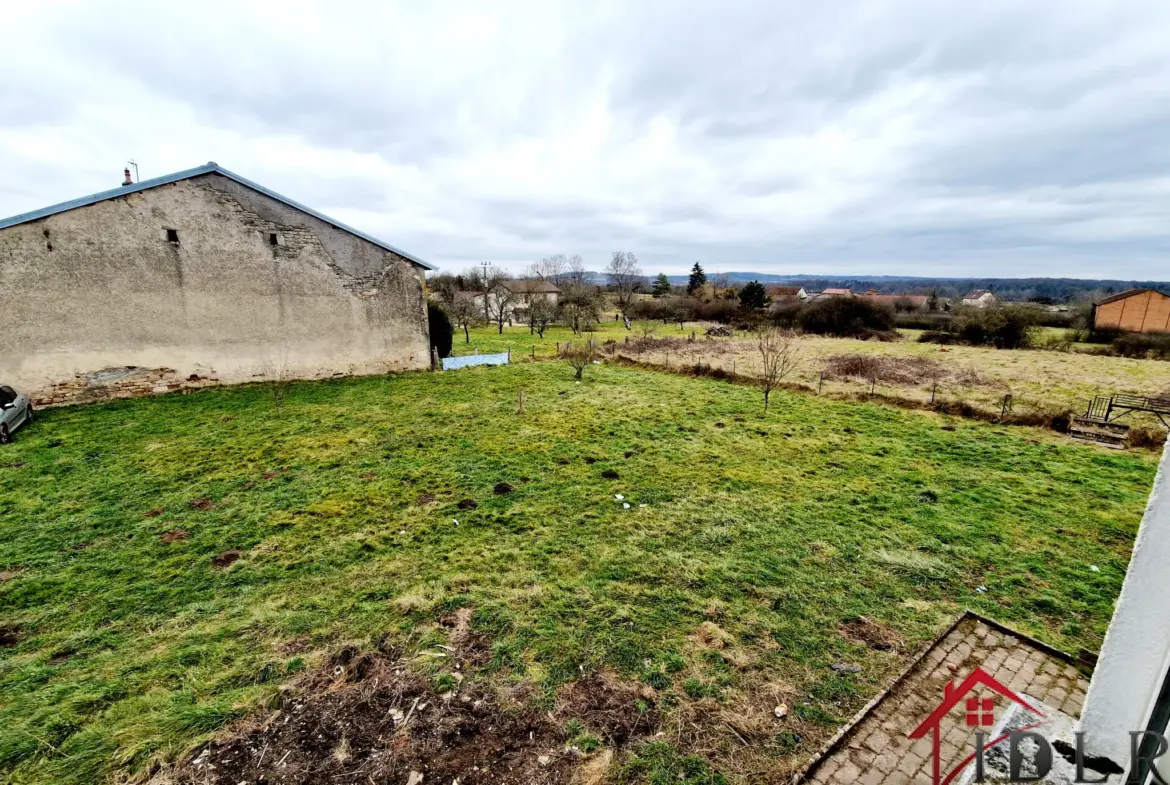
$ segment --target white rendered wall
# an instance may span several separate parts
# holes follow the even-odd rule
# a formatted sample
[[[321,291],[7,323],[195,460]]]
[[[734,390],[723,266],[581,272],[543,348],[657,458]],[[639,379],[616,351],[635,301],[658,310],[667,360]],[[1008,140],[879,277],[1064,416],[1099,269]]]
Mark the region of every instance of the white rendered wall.
[[[1169,443],[1164,450],[1147,508],[1135,540],[1130,563],[1089,689],[1082,717],[1087,753],[1107,757],[1124,767],[1128,767],[1130,752],[1130,731],[1144,730],[1170,659],[1170,457]]]

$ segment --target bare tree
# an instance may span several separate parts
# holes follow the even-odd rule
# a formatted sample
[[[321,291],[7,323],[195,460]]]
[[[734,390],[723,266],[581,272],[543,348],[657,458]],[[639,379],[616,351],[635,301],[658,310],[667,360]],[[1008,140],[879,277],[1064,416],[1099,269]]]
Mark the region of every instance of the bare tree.
[[[645,288],[646,282],[639,267],[636,255],[631,252],[619,252],[612,253],[611,263],[606,267],[606,272],[618,309],[626,323],[626,328],[630,330],[629,317],[629,312],[635,300],[635,295]]]
[[[488,315],[488,321],[497,323],[498,333],[502,334],[504,323],[511,317],[513,308],[518,299],[516,295],[504,285],[507,279],[502,279],[493,284],[486,294],[484,299],[487,304]]]
[[[485,322],[491,322],[493,311],[490,293],[503,281],[509,280],[505,271],[497,267],[490,265],[486,267],[478,266],[471,267],[461,275],[469,286],[471,290],[476,292],[481,302]]]
[[[459,288],[459,277],[453,275],[449,273],[438,273],[427,279],[428,287],[437,294],[440,300],[444,305],[448,305],[454,302]]]
[[[266,351],[261,362],[259,375],[267,380],[267,390],[271,396],[278,416],[283,413],[283,406],[287,399],[293,375],[289,350],[285,344],[275,348],[275,357]]]
[[[477,304],[472,300],[465,297],[455,296],[451,301],[443,306],[452,322],[456,327],[465,330],[465,343],[469,343],[469,328],[481,322],[481,316]]]
[[[764,415],[768,410],[770,393],[779,386],[783,379],[795,369],[799,360],[793,333],[781,330],[772,326],[765,326],[757,334],[757,347],[762,359],[762,372],[757,378],[757,383],[763,393],[764,401]]]
[[[549,282],[559,287],[565,281],[569,268],[569,257],[563,254],[554,254],[531,264],[526,271],[526,277]]]
[[[584,369],[593,361],[596,355],[596,345],[593,338],[589,337],[588,339],[575,342],[569,341],[562,347],[561,357],[567,360],[570,365],[575,371],[575,377],[578,381],[582,379]]]
[[[556,315],[556,308],[547,298],[540,294],[534,294],[528,306],[527,320],[530,328],[530,333],[535,332],[542,340],[545,331]]]
[[[590,285],[589,274],[585,267],[583,259],[580,255],[575,254],[568,257],[566,261],[566,268],[559,285],[580,286]]]
[[[592,323],[598,321],[600,317],[600,299],[596,287],[590,284],[569,283],[563,289],[559,304],[561,317],[576,334],[580,334],[583,329],[588,329]]]

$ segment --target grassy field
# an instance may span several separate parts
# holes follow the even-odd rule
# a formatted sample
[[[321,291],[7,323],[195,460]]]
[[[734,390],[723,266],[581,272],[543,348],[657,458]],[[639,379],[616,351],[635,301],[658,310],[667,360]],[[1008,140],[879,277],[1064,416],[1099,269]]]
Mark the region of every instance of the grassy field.
[[[818,378],[833,357],[856,354],[893,360],[926,360],[936,365],[941,376],[936,385],[928,373],[918,371],[916,381],[877,380],[876,393],[929,402],[933,391],[939,400],[962,401],[990,411],[998,411],[1004,394],[1012,394],[1016,412],[1069,410],[1082,413],[1093,396],[1120,393],[1144,395],[1170,394],[1170,363],[1069,352],[1034,350],[998,350],[986,347],[946,346],[916,343],[920,331],[902,330],[905,340],[887,343],[804,335],[796,339],[801,362],[787,380],[835,394],[867,393],[872,387],[868,378]],[[593,336],[600,343],[615,339],[622,354],[650,363],[675,366],[699,363],[750,376],[759,366],[760,360],[750,333],[727,339],[703,339],[704,324],[688,324],[681,332],[677,324],[637,323],[633,331],[626,331],[620,322],[605,322]],[[511,350],[516,360],[530,356],[534,345],[537,358],[554,356],[556,343],[574,339],[567,327],[550,328],[542,341],[523,327],[505,327],[502,335],[492,326],[471,330],[471,343],[464,343],[462,332],[457,337],[454,354]],[[634,340],[646,330],[653,330],[656,338],[686,339],[696,330],[699,340],[665,349],[639,351],[625,347],[624,339]],[[1160,433],[1165,430],[1153,417],[1140,415],[1131,419]]]
[[[1029,427],[1011,429],[874,405],[779,392],[763,418],[758,391],[721,382],[611,366],[591,366],[579,385],[565,363],[547,362],[449,372],[293,384],[279,409],[270,387],[239,387],[47,412],[0,454],[0,779],[16,783],[91,783],[179,757],[229,723],[271,702],[280,687],[345,644],[393,643],[411,652],[447,639],[438,619],[458,608],[472,609],[472,627],[491,640],[491,660],[479,679],[535,685],[537,702],[582,673],[605,667],[651,691],[667,726],[693,703],[740,711],[753,700],[789,702],[792,716],[749,750],[727,732],[728,745],[703,750],[716,768],[734,772],[737,756],[756,755],[780,772],[798,765],[962,607],[978,609],[1068,650],[1099,648],[1155,470],[1152,454],[1103,452]],[[654,766],[677,766],[668,736],[639,759],[633,778],[654,777]],[[892,650],[870,647],[847,631],[861,617],[890,636]],[[838,660],[862,666],[856,675],[830,669]],[[528,393],[524,414],[516,413],[519,391]]]

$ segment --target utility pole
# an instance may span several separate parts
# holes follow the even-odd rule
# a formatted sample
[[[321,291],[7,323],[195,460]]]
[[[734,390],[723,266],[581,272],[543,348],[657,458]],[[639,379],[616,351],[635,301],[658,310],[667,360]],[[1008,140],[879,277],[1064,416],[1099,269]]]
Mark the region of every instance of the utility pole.
[[[486,322],[491,322],[489,302],[488,300],[489,294],[489,271],[491,266],[490,262],[485,260],[480,265],[483,269],[482,281],[483,285],[484,317]]]

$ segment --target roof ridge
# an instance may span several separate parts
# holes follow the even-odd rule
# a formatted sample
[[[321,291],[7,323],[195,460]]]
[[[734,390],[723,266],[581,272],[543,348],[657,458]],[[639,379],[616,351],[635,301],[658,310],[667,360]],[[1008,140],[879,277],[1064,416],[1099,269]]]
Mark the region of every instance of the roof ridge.
[[[276,200],[389,251],[393,252],[432,272],[436,267],[411,254],[293,200],[226,169],[212,161],[200,166],[77,198],[6,218],[0,220],[0,229],[8,228],[129,194],[211,173],[220,174],[244,186]]]

